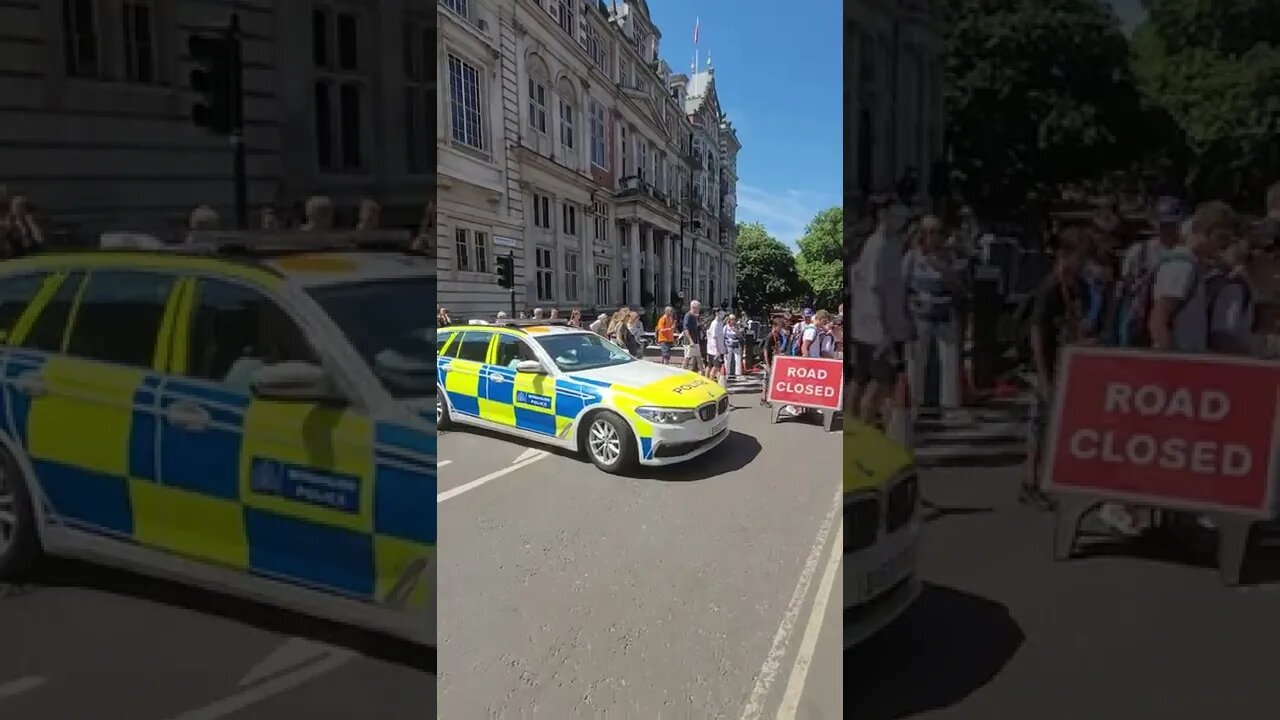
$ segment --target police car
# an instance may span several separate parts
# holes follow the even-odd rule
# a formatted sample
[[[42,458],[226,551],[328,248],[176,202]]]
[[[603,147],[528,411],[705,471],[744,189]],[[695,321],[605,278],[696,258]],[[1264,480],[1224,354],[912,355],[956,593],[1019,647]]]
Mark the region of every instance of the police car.
[[[728,436],[730,406],[727,392],[717,383],[695,373],[633,358],[628,352],[593,332],[544,321],[508,322],[487,326],[442,327],[437,333],[439,385],[443,390],[437,401],[437,424],[442,431],[459,422],[583,453],[605,472],[622,473],[638,465],[659,466],[684,462],[710,451]]]
[[[80,557],[183,580],[434,646],[436,498],[434,403],[434,261],[408,252],[408,235],[357,232],[349,235],[196,233],[184,244],[157,249],[94,250],[33,256],[0,264],[0,579],[16,578],[35,569],[45,554]]]
[[[917,548],[920,531],[920,503],[917,473],[909,450],[889,438],[878,429],[847,419],[844,431],[844,624],[843,633],[845,649],[857,645],[892,622],[911,606],[921,592],[921,583],[916,572]]]

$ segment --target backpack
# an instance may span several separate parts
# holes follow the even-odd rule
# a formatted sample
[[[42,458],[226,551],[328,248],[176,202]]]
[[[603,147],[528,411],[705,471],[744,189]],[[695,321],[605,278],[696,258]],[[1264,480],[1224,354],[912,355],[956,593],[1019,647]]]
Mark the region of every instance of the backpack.
[[[1242,307],[1247,311],[1253,304],[1253,297],[1251,285],[1238,275],[1230,274],[1216,275],[1206,279],[1206,295],[1208,299],[1208,327],[1213,331],[1213,321],[1219,296],[1224,289],[1233,285],[1241,288],[1243,302]]]
[[[788,346],[786,352],[787,355],[796,356],[800,356],[803,345],[804,330],[808,327],[803,325],[798,332],[793,329],[789,339]]]
[[[1168,257],[1160,260],[1154,268],[1140,276],[1122,296],[1118,309],[1118,334],[1117,341],[1120,347],[1151,347],[1151,338],[1149,328],[1150,315],[1154,305],[1154,289],[1156,278],[1161,267],[1170,262],[1193,262],[1193,270],[1187,291],[1173,314],[1171,321],[1177,317],[1194,296],[1200,281],[1200,271],[1193,261],[1182,257]]]

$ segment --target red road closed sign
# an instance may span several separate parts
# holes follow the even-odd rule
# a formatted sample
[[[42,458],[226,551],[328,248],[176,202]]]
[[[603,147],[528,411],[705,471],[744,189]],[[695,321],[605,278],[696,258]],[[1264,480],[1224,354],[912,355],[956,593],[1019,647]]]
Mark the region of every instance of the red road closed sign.
[[[1081,493],[1174,509],[1230,512],[1265,518],[1272,516],[1280,393],[1280,365],[1221,356],[1193,356],[1073,346],[1065,351],[1049,429],[1045,471],[1046,490]]]
[[[838,359],[777,356],[773,361],[766,398],[767,402],[829,410],[839,410],[842,404],[843,374],[843,361]]]

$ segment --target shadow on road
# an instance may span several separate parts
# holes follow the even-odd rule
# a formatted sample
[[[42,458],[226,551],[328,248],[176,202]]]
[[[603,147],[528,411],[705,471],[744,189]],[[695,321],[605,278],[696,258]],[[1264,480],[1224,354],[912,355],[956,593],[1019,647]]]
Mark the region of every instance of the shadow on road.
[[[745,467],[757,457],[762,449],[760,443],[752,436],[731,430],[729,436],[717,447],[693,461],[665,467],[642,467],[631,476],[635,478],[673,482],[684,482],[697,481],[740,470]]]
[[[23,594],[38,593],[42,587],[79,588],[187,609],[205,615],[222,618],[286,636],[300,637],[331,645],[347,648],[365,656],[419,670],[434,675],[437,667],[436,648],[424,648],[396,638],[342,624],[319,619],[237,597],[135,573],[79,561],[51,559],[34,581],[14,591]]]
[[[1016,653],[1026,638],[1004,605],[950,588],[928,584],[914,607],[895,624],[873,639],[844,653],[844,716],[863,720],[895,720],[956,705],[996,677]]]

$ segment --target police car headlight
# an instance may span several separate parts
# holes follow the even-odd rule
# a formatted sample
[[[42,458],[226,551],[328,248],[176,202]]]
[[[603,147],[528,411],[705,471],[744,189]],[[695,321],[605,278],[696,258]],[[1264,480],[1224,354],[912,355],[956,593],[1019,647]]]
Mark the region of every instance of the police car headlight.
[[[677,409],[650,407],[640,407],[635,411],[639,416],[652,423],[674,425],[692,421],[696,416],[694,411],[685,409]]]

